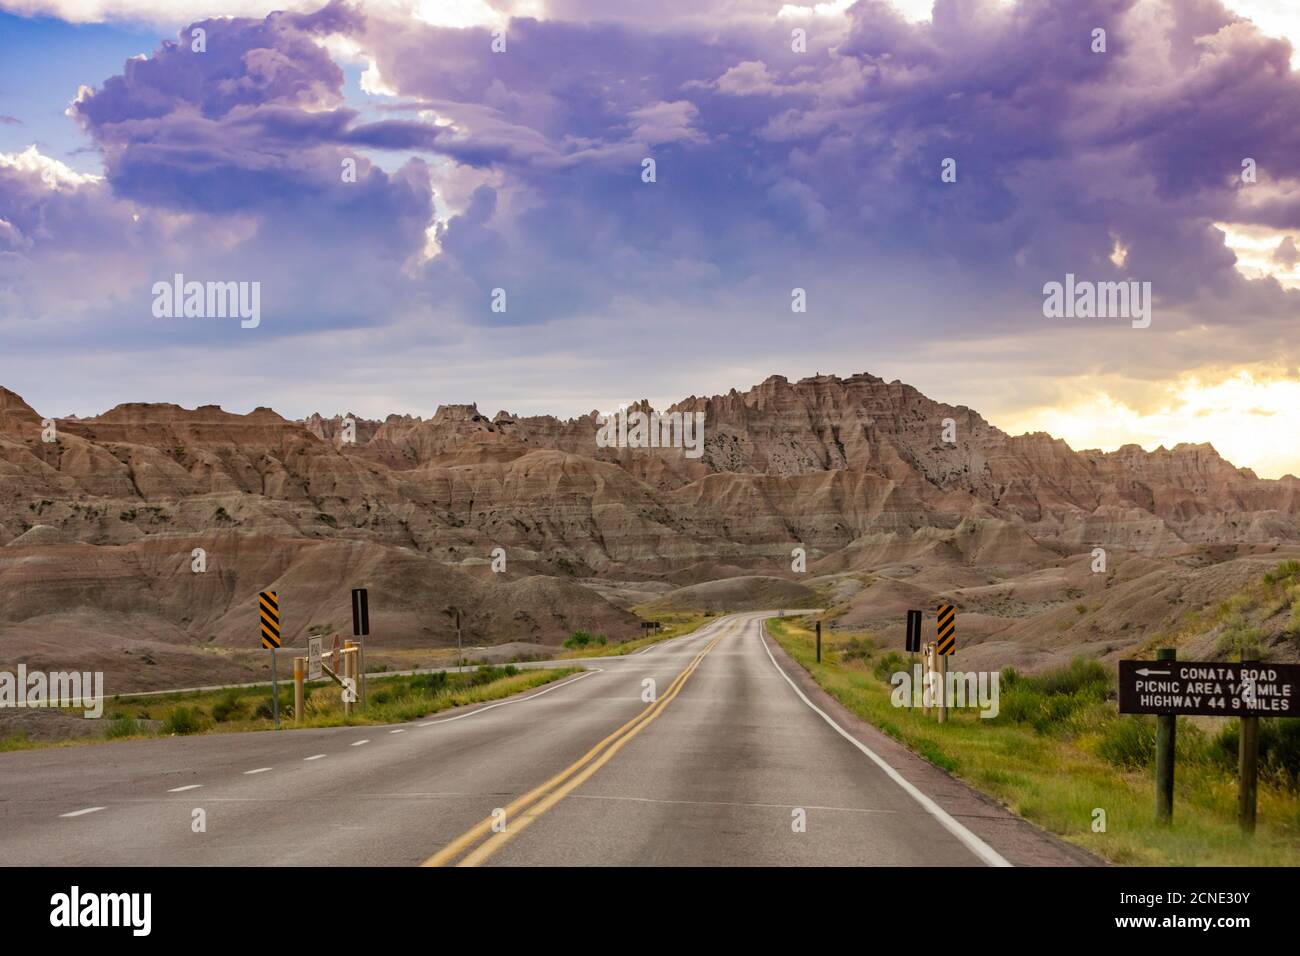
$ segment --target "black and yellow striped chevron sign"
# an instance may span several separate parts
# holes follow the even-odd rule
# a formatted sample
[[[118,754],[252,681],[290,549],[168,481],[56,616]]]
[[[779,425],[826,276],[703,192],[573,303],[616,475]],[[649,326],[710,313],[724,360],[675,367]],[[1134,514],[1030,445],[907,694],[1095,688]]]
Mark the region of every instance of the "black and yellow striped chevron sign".
[[[268,649],[279,648],[281,644],[280,613],[278,606],[277,592],[273,591],[259,592],[259,609],[262,646]]]
[[[951,603],[938,606],[937,637],[937,653],[946,656],[952,655],[955,650],[955,608]]]

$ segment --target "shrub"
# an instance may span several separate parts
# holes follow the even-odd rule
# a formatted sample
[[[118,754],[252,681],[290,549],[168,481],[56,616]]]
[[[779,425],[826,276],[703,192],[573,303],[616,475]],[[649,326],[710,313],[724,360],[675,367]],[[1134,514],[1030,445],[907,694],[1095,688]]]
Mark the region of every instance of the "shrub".
[[[1234,614],[1228,621],[1217,643],[1217,648],[1221,654],[1241,654],[1246,652],[1259,653],[1261,641],[1261,633],[1259,628],[1249,625],[1241,614]]]
[[[1037,715],[1039,697],[1022,682],[1014,682],[1009,686],[1001,685],[999,697],[999,713],[996,720],[1014,723],[1028,723]]]
[[[271,699],[268,695],[268,698],[260,702],[254,712],[254,718],[271,720],[275,717]],[[280,696],[279,710],[282,719],[292,714],[293,708],[292,689],[287,696],[282,692]]]
[[[1111,684],[1111,680],[1105,668],[1096,660],[1076,658],[1067,666],[1024,678],[1025,682],[1038,693],[1051,696],[1060,695],[1082,695],[1102,699],[1107,697]]]
[[[890,682],[892,675],[897,672],[907,670],[907,661],[898,653],[894,651],[889,651],[877,663],[873,671],[876,677],[886,682]]]
[[[595,640],[594,635],[584,630],[575,630],[564,642],[563,646],[572,649],[585,648]]]
[[[515,676],[520,672],[518,667],[509,664],[504,666],[488,665],[483,666],[468,675],[467,686],[472,687],[482,686],[507,677]]]
[[[203,727],[203,715],[197,708],[183,707],[176,707],[163,721],[162,729],[165,734],[186,735],[199,732]]]
[[[1260,719],[1259,730],[1259,766],[1261,775],[1293,790],[1300,789],[1300,718]],[[1214,761],[1226,771],[1235,773],[1238,763],[1239,733],[1240,721],[1232,720],[1225,725],[1214,740],[1210,748]]]
[[[1051,732],[1077,732],[1082,726],[1097,722],[1096,706],[1105,700],[1110,692],[1110,678],[1105,668],[1095,660],[1075,659],[1069,665],[1036,675],[1022,675],[1012,668],[1006,668],[1000,673],[999,712],[997,720],[1030,724],[1039,735]]]
[[[869,638],[850,638],[846,644],[839,651],[841,661],[847,663],[855,661],[867,661],[874,655],[876,648],[875,643]]]
[[[445,670],[432,673],[411,677],[410,686],[413,690],[418,690],[433,694],[441,693],[446,689],[448,682],[448,675]]]
[[[144,729],[140,723],[130,716],[122,715],[113,719],[105,729],[105,738],[112,739],[128,737],[143,733]]]
[[[243,719],[246,715],[246,709],[236,690],[230,689],[212,706],[212,716],[215,721],[220,722]]]
[[[1280,563],[1264,575],[1264,581],[1271,588],[1279,583],[1288,583],[1300,577],[1300,560],[1290,559]]]
[[[1155,722],[1147,718],[1135,715],[1125,715],[1107,724],[1097,745],[1098,756],[1115,766],[1127,769],[1141,769],[1150,765],[1154,757],[1155,743]]]

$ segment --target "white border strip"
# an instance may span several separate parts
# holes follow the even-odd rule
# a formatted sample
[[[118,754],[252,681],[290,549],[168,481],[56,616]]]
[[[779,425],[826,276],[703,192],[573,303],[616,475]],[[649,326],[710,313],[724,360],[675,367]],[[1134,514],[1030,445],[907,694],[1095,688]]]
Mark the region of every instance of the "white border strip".
[[[912,797],[942,825],[987,865],[998,867],[1009,867],[1013,865],[972,832],[951,816],[930,798],[907,780],[881,757],[845,730],[831,717],[812,702],[777,662],[772,654],[763,634],[766,618],[758,619],[760,626],[759,637],[772,664],[805,704],[821,717],[837,732],[856,747],[879,767],[888,776]]]

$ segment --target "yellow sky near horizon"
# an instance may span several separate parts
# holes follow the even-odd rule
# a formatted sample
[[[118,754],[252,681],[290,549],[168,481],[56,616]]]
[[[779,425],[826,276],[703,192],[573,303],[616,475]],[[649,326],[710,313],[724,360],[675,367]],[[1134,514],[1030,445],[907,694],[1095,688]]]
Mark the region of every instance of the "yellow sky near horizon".
[[[1278,478],[1287,474],[1300,475],[1300,380],[1282,375],[1272,376],[1241,370],[1213,383],[1188,375],[1165,387],[1165,400],[1141,411],[1099,388],[1065,403],[990,418],[994,425],[1012,434],[1042,430],[1066,441],[1075,450],[1095,448],[1110,452],[1126,444],[1137,444],[1150,451],[1159,446],[1172,447],[1180,442],[1213,444],[1218,453],[1236,466],[1252,468],[1260,478]]]

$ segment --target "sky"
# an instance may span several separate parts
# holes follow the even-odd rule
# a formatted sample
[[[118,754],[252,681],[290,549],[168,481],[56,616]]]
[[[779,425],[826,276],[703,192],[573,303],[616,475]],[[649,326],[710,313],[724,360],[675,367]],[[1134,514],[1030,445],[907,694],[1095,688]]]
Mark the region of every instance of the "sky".
[[[483,412],[578,414],[648,397],[656,405],[753,386],[768,376],[868,372],[977,411],[1008,432],[1047,431],[1079,449],[1210,441],[1228,460],[1268,477],[1300,473],[1300,72],[1300,4],[1282,0],[865,0],[808,5],[757,0],[355,0],[0,0],[0,381],[46,415],[92,415],[127,400],[274,408],[282,414],[430,415],[439,404],[475,401]],[[185,281],[258,284],[259,320],[159,314],[157,285]],[[1044,291],[1067,281],[1149,290],[1150,318],[1050,313]]]

